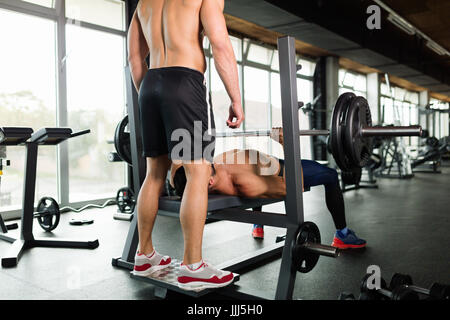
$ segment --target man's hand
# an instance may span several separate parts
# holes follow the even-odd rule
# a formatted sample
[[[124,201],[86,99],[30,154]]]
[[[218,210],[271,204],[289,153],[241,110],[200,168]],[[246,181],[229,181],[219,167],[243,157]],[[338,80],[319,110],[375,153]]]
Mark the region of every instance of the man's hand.
[[[280,127],[275,127],[277,128],[272,128],[270,135],[270,138],[277,142],[279,142],[282,146],[284,143],[283,129]]]
[[[234,129],[239,128],[245,118],[241,104],[233,103],[232,103],[229,109],[229,117],[227,121],[226,122],[227,126]]]

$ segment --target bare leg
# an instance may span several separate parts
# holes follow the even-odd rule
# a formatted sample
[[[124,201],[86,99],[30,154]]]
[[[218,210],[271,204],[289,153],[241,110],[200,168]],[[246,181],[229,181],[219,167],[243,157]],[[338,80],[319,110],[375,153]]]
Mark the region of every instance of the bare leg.
[[[139,193],[137,201],[138,222],[139,244],[139,253],[148,254],[153,252],[152,233],[153,228],[158,210],[159,198],[163,189],[167,173],[171,163],[167,155],[154,158],[147,158],[147,174]]]
[[[208,184],[211,174],[211,167],[210,163],[206,161],[202,163],[192,163],[183,165],[185,169],[187,181],[182,200],[180,212],[180,220],[183,232],[184,240],[184,264],[191,264],[199,262],[202,258],[202,246],[203,232],[207,213],[208,195]]]

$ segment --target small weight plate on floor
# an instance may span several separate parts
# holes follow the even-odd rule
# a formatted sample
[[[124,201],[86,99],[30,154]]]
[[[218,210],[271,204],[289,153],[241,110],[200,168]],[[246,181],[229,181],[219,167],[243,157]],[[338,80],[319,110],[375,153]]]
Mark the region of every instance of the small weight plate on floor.
[[[303,244],[307,242],[312,243],[320,243],[321,241],[320,232],[317,226],[312,222],[304,222],[298,229],[291,245],[292,258],[292,262],[295,267],[299,272],[304,273],[308,273],[314,268],[318,261],[320,256],[318,254],[304,249]]]
[[[92,219],[78,219],[72,218],[69,222],[70,225],[78,225],[91,224],[95,221]]]
[[[58,226],[60,219],[60,213],[59,206],[55,199],[48,197],[44,197],[39,200],[37,207],[37,211],[35,215],[37,218],[38,222],[42,229],[48,232],[52,231]]]

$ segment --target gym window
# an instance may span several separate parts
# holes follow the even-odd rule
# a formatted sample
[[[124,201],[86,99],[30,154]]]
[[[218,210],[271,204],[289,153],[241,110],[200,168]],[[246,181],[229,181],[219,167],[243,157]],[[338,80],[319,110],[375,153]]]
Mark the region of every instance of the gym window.
[[[278,59],[278,50],[273,47],[256,42],[250,39],[230,36],[231,41],[238,64],[238,68],[243,107],[247,118],[239,130],[265,130],[282,126],[281,109],[281,98]],[[205,74],[212,96],[213,108],[217,133],[227,132],[231,130],[225,126],[225,121],[228,117],[228,109],[231,103],[222,82],[215,68],[208,39],[205,38],[203,45],[207,59],[207,70]],[[216,154],[235,148],[242,149],[255,149],[283,158],[283,148],[268,137],[228,137],[226,138],[218,138],[216,144]],[[303,65],[298,74],[298,100],[307,103],[312,101],[312,92],[313,88],[312,81],[315,67],[315,63],[297,55],[297,62]],[[311,157],[310,138],[302,136],[302,155],[306,158]],[[300,112],[300,128],[309,130],[309,118]]]
[[[0,41],[14,46],[17,50],[0,50],[0,69],[3,75],[0,79],[0,112],[3,125],[32,127],[35,131],[43,127],[70,127],[74,130],[91,129],[91,133],[57,147],[39,148],[36,193],[35,202],[44,196],[51,196],[63,205],[82,206],[87,201],[100,204],[116,195],[116,190],[125,185],[125,164],[108,162],[108,153],[115,148],[107,141],[113,139],[115,127],[125,113],[125,98],[124,67],[126,63],[126,3],[119,0],[26,0],[20,1],[0,0]],[[23,171],[25,152],[24,147],[9,147],[6,153],[12,164],[4,171],[0,193],[0,211],[5,219],[19,217],[22,203]]]
[[[419,99],[419,94],[416,92],[409,91],[403,88],[391,86],[391,93],[386,83],[381,83],[380,92],[381,90],[381,97],[380,101],[381,109],[382,123],[387,125],[391,124],[403,126],[415,125],[419,123],[419,111],[418,107]],[[403,140],[406,145],[413,146],[417,146],[419,142],[417,137],[403,137]]]

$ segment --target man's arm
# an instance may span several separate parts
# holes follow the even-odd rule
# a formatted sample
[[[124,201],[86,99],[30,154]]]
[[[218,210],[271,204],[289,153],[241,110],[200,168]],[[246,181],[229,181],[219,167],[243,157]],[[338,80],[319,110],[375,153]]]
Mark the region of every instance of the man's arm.
[[[201,11],[201,20],[205,33],[211,44],[216,69],[222,81],[231,100],[230,115],[227,121],[227,125],[232,128],[238,128],[244,119],[244,115],[242,110],[237,63],[229,37],[223,13],[224,5],[224,0],[203,0]],[[233,118],[237,119],[233,123]]]
[[[237,177],[233,182],[239,193],[242,196],[250,198],[271,198],[280,199],[286,197],[286,186],[285,182],[283,178],[278,176],[260,176],[252,174],[246,175],[241,175]]]
[[[141,27],[138,15],[136,10],[133,16],[130,26],[128,34],[128,60],[133,81],[137,91],[139,92],[142,81],[144,77],[148,71],[148,66],[146,60],[149,53],[149,49]]]

